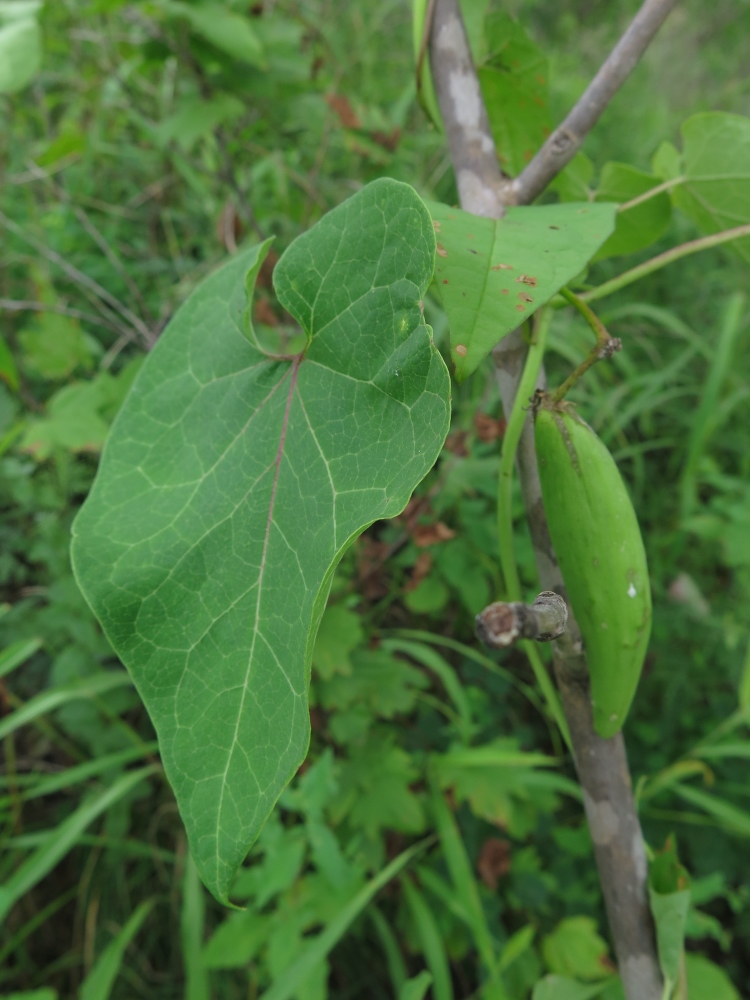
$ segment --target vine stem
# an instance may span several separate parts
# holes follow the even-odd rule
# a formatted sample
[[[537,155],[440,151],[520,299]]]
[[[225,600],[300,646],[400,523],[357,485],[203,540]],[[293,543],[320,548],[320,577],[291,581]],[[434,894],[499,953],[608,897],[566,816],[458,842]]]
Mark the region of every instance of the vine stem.
[[[543,360],[547,337],[553,313],[549,308],[543,308],[538,314],[515,401],[504,433],[499,466],[497,520],[500,562],[505,583],[508,602],[522,601],[522,593],[513,544],[512,498],[513,472],[518,445],[526,418],[527,403],[535,388]],[[570,734],[558,693],[549,675],[538,649],[532,640],[520,640],[519,645],[527,656],[547,706],[562,734],[568,749],[573,751]]]
[[[597,343],[581,363],[551,396],[552,403],[558,403],[587,371],[597,362],[610,357],[622,347],[621,340],[611,336],[602,322],[586,302],[564,286],[559,293],[579,311],[595,334]]]
[[[581,301],[588,303],[601,299],[674,262],[694,253],[745,237],[750,237],[750,223],[688,242],[663,253],[580,295]],[[562,308],[566,303],[557,298],[551,303],[554,308]]]

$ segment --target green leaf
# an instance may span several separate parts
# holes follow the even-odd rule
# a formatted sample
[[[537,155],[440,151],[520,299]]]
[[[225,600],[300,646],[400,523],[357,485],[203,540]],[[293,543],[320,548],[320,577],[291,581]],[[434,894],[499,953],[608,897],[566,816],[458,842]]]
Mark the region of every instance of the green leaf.
[[[693,115],[682,125],[684,183],[675,188],[673,196],[676,205],[706,233],[715,233],[750,222],[750,118],[723,112],[710,112]],[[750,261],[750,237],[732,242],[732,246],[746,261]]]
[[[531,315],[583,269],[591,257],[612,233],[616,219],[616,207],[611,203],[583,204],[572,203],[510,208],[502,220],[483,219],[439,203],[429,203],[438,241],[435,279],[451,329],[451,349],[456,379],[461,383],[471,374],[499,340]]]
[[[157,141],[161,144],[166,144],[173,140],[186,152],[190,151],[198,139],[213,132],[222,123],[234,120],[241,116],[246,107],[238,98],[228,94],[218,94],[209,101],[194,97],[184,99],[175,113],[160,123],[154,130]]]
[[[41,988],[41,989],[3,994],[0,1000],[58,1000],[58,995],[57,991],[51,988]]]
[[[686,954],[685,960],[687,979],[687,994],[690,1000],[740,1000],[740,995],[724,971],[718,966],[703,956],[691,954]]]
[[[41,32],[36,19],[28,17],[10,20],[0,27],[0,94],[17,92],[31,82],[41,66],[42,48]]]
[[[558,193],[561,202],[587,202],[594,196],[590,186],[594,175],[594,165],[590,158],[580,150],[551,183],[549,189]]]
[[[65,855],[76,842],[81,833],[99,816],[148,776],[156,772],[157,767],[153,765],[125,773],[103,792],[84,800],[80,806],[58,826],[52,837],[46,837],[42,844],[27,858],[22,862],[0,888],[0,920],[3,920],[16,901],[46,876]]]
[[[552,122],[548,104],[548,90],[549,68],[547,58],[529,36],[523,26],[506,12],[498,11],[490,14],[485,21],[486,59],[478,69],[479,79],[499,157],[503,169],[512,176],[516,176],[541,146],[551,131]]]
[[[23,364],[31,373],[48,380],[61,381],[65,379],[79,366],[87,369],[92,367],[92,345],[83,332],[78,321],[67,316],[53,313],[43,313],[18,335],[18,340],[23,352]]]
[[[548,975],[535,984],[531,1000],[591,1000],[600,995],[609,984],[609,980],[597,983],[582,983],[572,979],[558,975]]]
[[[552,933],[544,938],[542,944],[542,952],[545,963],[552,973],[584,980],[597,980],[612,973],[613,967],[607,955],[608,950],[606,943],[597,933],[596,924],[592,918],[584,916],[565,918],[560,922]]]
[[[348,928],[380,890],[413,860],[427,845],[430,841],[423,841],[402,852],[357,893],[328,924],[324,930],[313,940],[267,991],[262,994],[260,1000],[289,1000],[307,977],[331,951],[346,932]]]
[[[649,894],[651,909],[656,929],[659,960],[662,973],[669,982],[676,983],[678,979],[680,962],[684,944],[685,928],[691,898],[690,877],[678,860],[674,838],[669,836],[663,851],[657,852],[649,867]]]
[[[594,260],[634,253],[652,244],[664,233],[671,219],[672,205],[668,193],[661,193],[632,208],[618,213],[615,231],[594,256]],[[623,163],[610,162],[604,165],[595,198],[597,202],[608,201],[624,204],[657,186],[660,182],[659,178]]]
[[[109,1000],[113,986],[119,972],[126,949],[137,933],[154,905],[155,900],[151,899],[143,902],[138,906],[121,930],[103,951],[81,985],[80,1000]]]
[[[350,654],[363,640],[364,635],[359,616],[341,605],[334,605],[327,608],[322,617],[315,644],[312,660],[314,666],[321,678],[328,680],[337,673],[351,675],[351,665]]]
[[[265,67],[265,56],[263,46],[249,19],[228,9],[227,5],[216,3],[191,3],[173,0],[167,4],[167,12],[174,16],[184,17],[189,23],[192,29],[216,47],[233,58],[252,66]]]
[[[426,970],[422,970],[417,976],[410,979],[405,982],[399,991],[398,1000],[423,1000],[426,993],[432,983],[432,974]]]
[[[651,161],[652,172],[663,182],[675,180],[681,177],[682,171],[682,158],[678,149],[671,142],[662,141],[655,151]]]
[[[408,185],[384,179],[370,184],[293,243],[276,266],[273,277],[280,302],[302,324],[308,346],[290,359],[262,354],[246,326],[247,300],[268,244],[239,254],[192,293],[149,355],[112,430],[94,487],[74,526],[73,561],[81,587],[134,680],[156,727],[166,771],[175,791],[198,870],[211,891],[224,903],[235,873],[286,783],[304,758],[309,740],[307,689],[313,642],[335,567],[345,549],[370,522],[399,513],[438,456],[449,426],[449,378],[420,310],[434,263],[434,232],[424,205]]]

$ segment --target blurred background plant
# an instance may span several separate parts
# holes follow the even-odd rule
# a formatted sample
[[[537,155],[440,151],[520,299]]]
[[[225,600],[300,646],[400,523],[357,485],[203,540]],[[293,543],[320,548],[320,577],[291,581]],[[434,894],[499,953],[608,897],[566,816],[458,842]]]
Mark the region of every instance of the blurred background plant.
[[[73,582],[68,559],[69,526],[93,479],[100,446],[145,352],[197,282],[237,247],[274,234],[275,248],[259,281],[253,319],[268,336],[292,338],[295,330],[274,299],[270,277],[276,254],[326,211],[375,176],[409,181],[426,197],[457,200],[447,151],[416,102],[409,7],[401,0],[188,3],[169,0],[9,0],[0,4],[0,227],[3,233],[0,279],[0,695],[4,769],[0,791],[0,991],[39,998],[165,997],[374,998],[469,997],[483,980],[485,998],[618,997],[599,889],[574,777],[521,653],[486,654],[473,639],[473,614],[503,593],[497,559],[495,503],[501,412],[490,364],[454,392],[454,423],[443,456],[401,517],[374,525],[347,554],[336,578],[313,658],[311,754],[255,846],[234,890],[247,909],[229,914],[207,897],[192,867],[170,789],[162,779],[149,720]],[[750,892],[748,885],[750,714],[750,348],[746,253],[719,247],[682,260],[607,299],[599,313],[625,349],[580,382],[572,397],[612,450],[630,485],[646,539],[654,593],[654,632],[642,685],[625,730],[648,843],[657,850],[672,831],[693,881],[687,928],[690,999],[725,1000],[750,992]],[[679,7],[550,197],[626,201],[673,176],[680,123],[697,111],[750,112],[750,7],[720,0],[710,8],[694,0]],[[550,58],[550,86],[528,141],[568,110],[637,6],[633,1],[504,4],[527,30],[518,36],[536,60]],[[651,212],[581,279],[594,285],[701,233],[678,186],[650,202]],[[590,333],[579,315],[567,309],[555,316],[547,362],[553,384],[590,349]],[[515,495],[517,557],[529,598],[536,592],[532,549]],[[423,847],[373,901],[379,873],[415,841]],[[750,179],[738,180],[730,226],[750,221]],[[436,296],[425,304],[438,341],[447,350],[445,319]],[[514,170],[524,161],[523,136],[505,143]],[[482,86],[505,86],[491,77],[502,57],[490,53]],[[569,979],[584,981],[587,992],[561,993]],[[466,3],[470,27],[487,4]]]

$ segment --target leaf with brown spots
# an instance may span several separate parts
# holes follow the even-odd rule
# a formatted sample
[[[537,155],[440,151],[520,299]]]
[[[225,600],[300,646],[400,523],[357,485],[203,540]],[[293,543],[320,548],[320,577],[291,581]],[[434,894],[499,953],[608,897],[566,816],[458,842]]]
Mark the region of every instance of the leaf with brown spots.
[[[520,312],[529,316],[581,271],[614,229],[616,210],[615,204],[603,203],[572,203],[510,208],[502,220],[480,218],[437,203],[427,203],[434,222],[440,224],[442,253],[436,258],[435,279],[449,323],[455,376],[460,383],[474,371],[500,338],[518,326]],[[533,297],[524,291],[510,297],[508,286],[509,280],[534,289]],[[509,275],[507,271],[515,271],[519,277]]]

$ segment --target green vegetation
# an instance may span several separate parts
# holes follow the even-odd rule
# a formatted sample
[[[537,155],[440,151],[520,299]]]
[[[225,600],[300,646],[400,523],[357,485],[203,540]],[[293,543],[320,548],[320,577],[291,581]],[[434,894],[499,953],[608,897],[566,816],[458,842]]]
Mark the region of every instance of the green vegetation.
[[[157,344],[140,385],[156,376],[191,308],[202,310],[200,326],[190,327],[207,371],[222,367],[236,380],[189,426],[176,394],[163,393],[164,412],[193,441],[219,412],[230,430],[258,389],[237,376],[264,350],[289,357],[315,332],[291,281],[295,252],[320,263],[339,215],[325,214],[378,178],[407,182],[436,215],[457,198],[443,137],[422,112],[417,97],[410,11],[404,3],[34,0],[0,2],[0,994],[39,998],[615,1000],[622,996],[573,765],[524,649],[488,652],[472,636],[474,615],[491,600],[533,598],[539,587],[518,484],[505,477],[510,503],[501,510],[502,569],[498,547],[497,485],[503,424],[479,282],[468,285],[479,317],[468,354],[448,342],[455,305],[429,279],[430,222],[419,200],[400,184],[376,183],[348,205],[382,192],[411,205],[413,282],[444,361],[466,365],[452,386],[452,424],[443,449],[448,379],[419,315],[408,314],[414,357],[398,358],[433,378],[432,444],[417,456],[408,451],[410,429],[395,406],[370,489],[396,483],[387,500],[352,510],[343,535],[295,549],[314,583],[308,591],[290,584],[283,646],[303,657],[309,623],[323,614],[311,649],[310,752],[289,787],[283,787],[305,752],[305,714],[300,709],[293,753],[278,774],[278,749],[266,760],[262,799],[280,797],[231,887],[234,913],[210,897],[206,858],[187,851],[186,794],[168,740],[162,746],[164,777],[147,708],[158,729],[172,712],[134,667],[132,682],[94,618],[71,573],[71,525],[91,488],[105,437],[148,352]],[[642,678],[625,729],[644,833],[654,856],[650,880],[661,962],[672,983],[681,977],[681,927],[690,1000],[730,1000],[750,992],[750,236],[682,257],[665,267],[613,281],[656,255],[697,238],[750,223],[750,14],[727,1],[713,5],[710,24],[698,0],[678,9],[578,155],[541,201],[564,217],[569,202],[586,202],[610,226],[614,203],[639,203],[619,215],[612,235],[602,227],[549,289],[568,281],[624,349],[586,373],[568,395],[607,446],[627,483],[645,540],[653,593],[653,632]],[[515,173],[576,98],[635,8],[532,1],[494,12],[482,35],[483,3],[467,3],[465,11],[506,169]],[[550,384],[559,386],[593,346],[585,317],[560,297],[553,300],[545,356]],[[119,495],[92,494],[86,556],[104,578],[119,546],[138,544],[139,525],[159,511],[133,507],[131,524],[105,524],[94,544],[91,524],[109,506],[128,500],[132,483]],[[116,426],[114,448],[137,438],[151,476],[170,478],[169,452],[149,457],[149,428],[137,427],[131,403]],[[208,733],[190,747],[193,777],[212,762],[211,731],[225,726],[224,705],[207,719]],[[244,272],[254,276],[253,341],[244,338],[242,357],[229,335],[242,329]],[[225,550],[227,591],[204,596],[228,606],[252,582]],[[239,487],[229,466],[206,505],[215,519]],[[314,531],[315,511],[286,511],[285,531]],[[235,844],[236,865],[257,829],[215,828]],[[513,98],[538,108],[522,125],[506,111]],[[196,505],[186,518],[184,538],[207,530]],[[185,718],[202,713],[203,688],[189,692]],[[330,414],[289,429],[312,437]],[[308,398],[347,396],[321,381]],[[300,462],[314,458],[310,439],[295,439]],[[247,613],[227,622],[235,637],[251,626]],[[268,738],[287,746],[287,732],[268,722]],[[229,876],[216,873],[210,888],[226,896]],[[294,361],[278,362],[277,382],[291,377]],[[200,609],[179,625],[201,632]],[[166,323],[207,277],[161,340]],[[149,553],[169,574],[168,551]],[[237,665],[227,662],[226,688],[236,683]],[[305,677],[296,677],[294,697],[301,707]],[[361,526],[375,522],[331,564]],[[436,261],[452,282],[451,256]],[[534,646],[537,673],[549,650]],[[107,595],[89,596],[102,617]]]

